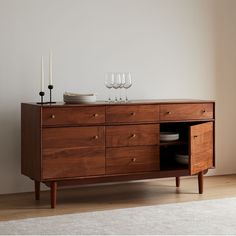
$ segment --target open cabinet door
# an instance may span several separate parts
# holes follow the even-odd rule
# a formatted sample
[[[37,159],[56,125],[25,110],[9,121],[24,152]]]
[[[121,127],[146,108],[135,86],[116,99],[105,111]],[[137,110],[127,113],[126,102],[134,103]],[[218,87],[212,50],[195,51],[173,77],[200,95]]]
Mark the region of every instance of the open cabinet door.
[[[213,152],[214,146],[213,139],[214,135],[213,128],[213,122],[206,122],[208,123],[204,123],[196,125],[190,127],[190,146],[189,144],[190,152],[190,164],[189,166],[191,175],[198,173],[207,169],[213,167],[213,160],[214,150]]]

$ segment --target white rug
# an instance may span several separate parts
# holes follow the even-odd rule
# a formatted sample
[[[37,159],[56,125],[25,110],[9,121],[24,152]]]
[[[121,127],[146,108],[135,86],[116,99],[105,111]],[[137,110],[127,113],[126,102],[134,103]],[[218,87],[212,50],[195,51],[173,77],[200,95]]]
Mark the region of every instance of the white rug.
[[[107,234],[162,234],[214,234],[236,234],[236,198],[228,198],[225,199],[201,201],[173,204],[131,208],[105,211],[101,211],[57,216],[35,218],[12,221],[0,222],[0,234],[38,234],[42,235],[49,234],[57,234],[55,235],[65,234],[69,235],[76,234],[88,235],[89,234],[98,234],[102,235]]]

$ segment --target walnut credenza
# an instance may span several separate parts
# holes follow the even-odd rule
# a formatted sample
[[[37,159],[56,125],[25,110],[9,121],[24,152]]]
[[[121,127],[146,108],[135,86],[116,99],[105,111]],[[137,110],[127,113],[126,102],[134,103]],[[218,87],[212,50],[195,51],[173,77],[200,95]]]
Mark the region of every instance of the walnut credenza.
[[[21,148],[22,173],[35,181],[35,196],[38,201],[40,197],[40,182],[45,184],[51,188],[51,207],[54,208],[56,204],[56,194],[58,186],[68,185],[123,181],[147,179],[166,177],[176,177],[176,186],[179,187],[180,176],[198,175],[199,194],[203,192],[203,173],[215,166],[215,144],[214,140],[215,120],[215,103],[211,101],[189,100],[145,100],[141,101],[134,101],[124,104],[111,104],[99,102],[92,104],[80,104],[72,105],[60,103],[49,105],[39,105],[31,103],[22,103],[21,108]],[[160,131],[175,131],[180,133],[180,140],[171,142],[160,142]],[[189,165],[181,165],[175,162],[175,152],[181,152],[189,154]]]

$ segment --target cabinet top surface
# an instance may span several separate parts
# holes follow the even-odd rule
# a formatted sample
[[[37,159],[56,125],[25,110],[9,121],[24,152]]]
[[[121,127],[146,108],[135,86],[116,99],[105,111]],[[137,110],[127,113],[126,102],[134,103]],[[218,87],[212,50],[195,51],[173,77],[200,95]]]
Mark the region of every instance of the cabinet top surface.
[[[26,104],[38,106],[47,107],[61,107],[88,106],[102,106],[107,105],[111,106],[124,105],[134,105],[161,104],[186,104],[205,103],[213,103],[216,101],[212,100],[207,100],[187,99],[152,99],[150,100],[134,100],[128,101],[126,104],[125,102],[111,103],[104,101],[98,101],[93,103],[75,104],[67,104],[63,102],[57,102],[53,104],[43,104],[43,105],[35,103],[23,103],[21,104]]]

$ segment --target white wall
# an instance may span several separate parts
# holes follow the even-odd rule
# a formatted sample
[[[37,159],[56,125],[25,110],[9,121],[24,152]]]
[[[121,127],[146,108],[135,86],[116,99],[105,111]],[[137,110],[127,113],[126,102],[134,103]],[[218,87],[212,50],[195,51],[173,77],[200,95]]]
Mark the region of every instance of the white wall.
[[[1,132],[0,137],[0,193],[6,193],[32,190],[32,181],[20,174],[20,102],[36,101],[38,97],[40,73],[40,55],[48,56],[49,49],[52,48],[54,55],[54,62],[55,100],[62,100],[62,95],[65,90],[83,92],[91,91],[98,93],[100,99],[107,98],[107,92],[104,86],[104,73],[110,71],[131,71],[134,76],[134,85],[130,90],[130,98],[189,98],[210,99],[215,98],[217,71],[216,51],[217,47],[214,9],[215,1],[209,0],[49,0],[0,0],[0,121]],[[230,163],[221,169],[221,173],[236,171]],[[224,91],[228,90],[223,81],[218,84],[224,87]],[[224,163],[223,156],[218,156],[220,164]],[[227,120],[221,116],[221,120]]]

